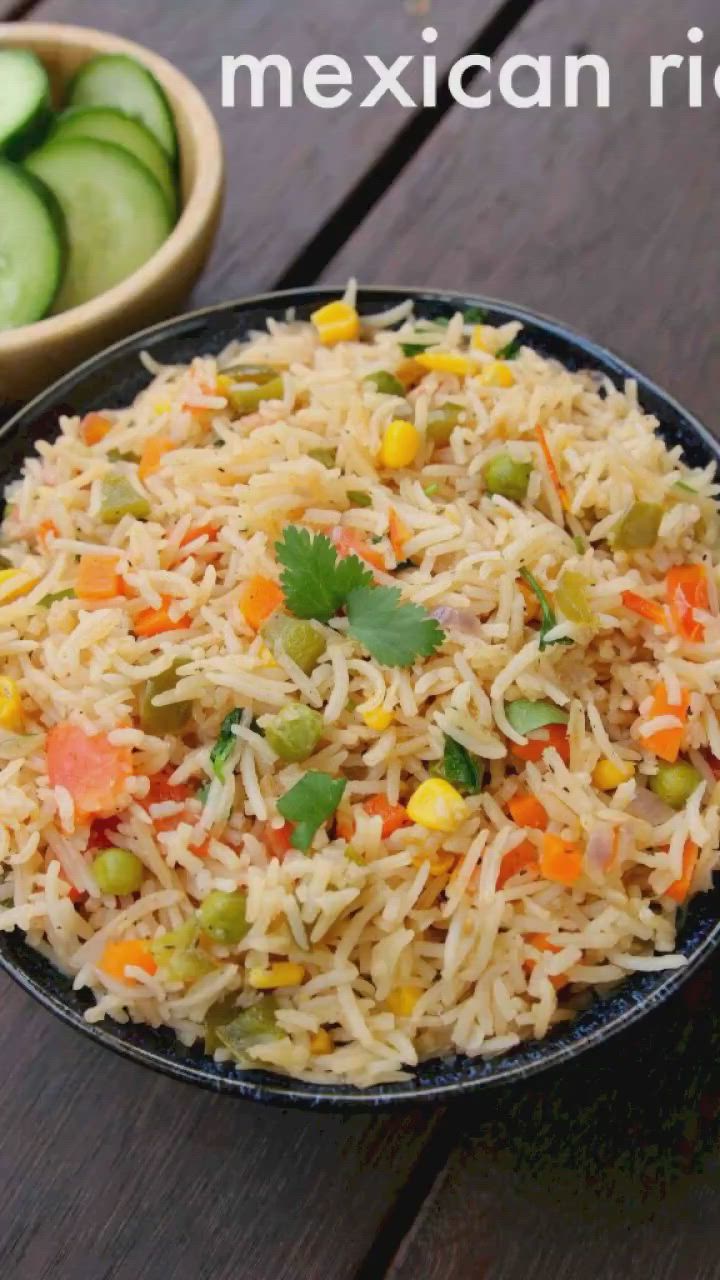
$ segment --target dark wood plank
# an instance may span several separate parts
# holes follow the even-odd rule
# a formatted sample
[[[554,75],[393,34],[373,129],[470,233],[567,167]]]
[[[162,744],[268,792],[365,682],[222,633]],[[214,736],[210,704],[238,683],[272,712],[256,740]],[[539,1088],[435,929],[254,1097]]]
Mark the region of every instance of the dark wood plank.
[[[193,0],[142,0],[140,21],[137,0],[42,0],[32,8],[32,20],[72,22],[104,29],[141,41],[185,70],[205,93],[220,123],[227,154],[228,186],[226,213],[217,248],[194,298],[199,303],[219,300],[270,287],[383,151],[393,134],[407,123],[409,112],[387,96],[374,109],[360,110],[357,104],[374,83],[374,74],[363,63],[363,54],[379,54],[388,63],[397,55],[429,52],[419,36],[428,19],[411,13],[401,0],[364,0],[361,6],[329,0],[303,0],[302,6],[283,0],[214,0],[200,5]],[[308,104],[298,87],[292,110],[276,107],[223,109],[220,104],[220,59],[222,54],[283,54],[292,60],[298,86],[308,59],[325,50],[346,58],[356,73],[357,92],[353,100],[339,110],[324,110]],[[480,31],[501,0],[444,0],[439,39],[434,47],[440,66],[450,63]],[[420,83],[414,66],[403,79],[411,93]]]
[[[649,53],[688,52],[687,29],[695,22],[706,31],[702,50],[711,71],[720,63],[720,10],[715,0],[698,0],[680,13],[673,0],[609,0],[580,6],[569,0],[542,0],[519,27],[501,53],[565,54],[581,46],[606,57],[614,76],[610,111],[590,107],[517,110],[498,99],[485,111],[454,108],[324,274],[325,281],[342,282],[352,273],[364,281],[471,289],[518,301],[558,316],[620,351],[712,422],[715,418],[720,355],[713,318],[720,281],[717,229],[720,211],[717,159],[720,107],[708,75],[704,110],[682,106],[680,77],[667,79],[669,103],[662,111],[649,109]]]
[[[409,1113],[395,1120],[271,1111],[168,1081],[103,1051],[56,1022],[3,977],[0,1058],[2,1062],[0,1188],[0,1251],[5,1273],[17,1280],[171,1280],[295,1280],[299,1277],[345,1278],[353,1274],[440,1117]]]

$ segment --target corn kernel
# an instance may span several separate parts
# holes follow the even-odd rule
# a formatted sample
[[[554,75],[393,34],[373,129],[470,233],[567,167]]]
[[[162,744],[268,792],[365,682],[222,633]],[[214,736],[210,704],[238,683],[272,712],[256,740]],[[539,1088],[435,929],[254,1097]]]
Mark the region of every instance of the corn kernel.
[[[388,728],[394,719],[393,713],[385,708],[379,707],[362,713],[362,717],[367,727],[378,732],[382,732]]]
[[[388,468],[397,469],[407,467],[415,460],[420,444],[420,435],[414,425],[408,421],[396,419],[389,424],[385,431],[380,453],[380,464]]]
[[[171,412],[171,405],[169,400],[160,400],[154,403],[153,410],[155,415],[159,416]]]
[[[484,325],[477,325],[472,329],[471,340],[471,346],[473,349],[488,352],[489,348],[487,344]]]
[[[458,353],[434,351],[419,353],[415,358],[418,364],[426,370],[451,374],[455,374],[459,376],[467,376],[477,371],[477,366],[471,359]]]
[[[248,975],[248,982],[251,987],[258,990],[273,989],[296,986],[301,984],[305,975],[305,970],[302,965],[290,962],[276,962],[265,969],[259,968],[251,968]]]
[[[439,850],[433,853],[427,854],[420,852],[413,856],[412,862],[416,867],[420,867],[425,861],[429,862],[430,876],[448,875],[454,867],[456,860],[456,855]]]
[[[331,1037],[325,1028],[320,1028],[318,1032],[313,1035],[310,1040],[310,1050],[313,1056],[323,1056],[332,1053],[334,1049],[334,1043]]]
[[[485,367],[479,375],[477,380],[481,385],[506,388],[512,387],[515,383],[515,375],[506,363],[498,361],[494,361]]]
[[[0,606],[8,604],[30,591],[40,581],[40,577],[31,577],[27,572],[12,568],[0,570]]]
[[[593,771],[592,778],[594,784],[599,790],[608,791],[615,789],[635,775],[635,766],[629,762],[623,762],[619,765],[607,758],[602,758],[597,763]]]
[[[21,699],[18,688],[14,680],[0,676],[0,727],[15,732],[22,732],[24,723]]]
[[[320,308],[311,315],[311,320],[317,330],[320,341],[323,345],[334,345],[343,341],[355,341],[359,335],[359,316],[355,309],[343,301],[334,301]]]
[[[422,994],[422,989],[415,986],[406,985],[395,989],[388,995],[386,1003],[391,1012],[397,1016],[406,1018],[411,1017],[416,1005]]]
[[[429,829],[446,832],[452,832],[460,826],[467,816],[468,808],[464,799],[454,787],[443,779],[428,779],[417,788],[407,806],[407,813],[412,821]]]
[[[271,668],[279,667],[278,664],[268,646],[263,644],[258,651],[258,657],[264,667]]]

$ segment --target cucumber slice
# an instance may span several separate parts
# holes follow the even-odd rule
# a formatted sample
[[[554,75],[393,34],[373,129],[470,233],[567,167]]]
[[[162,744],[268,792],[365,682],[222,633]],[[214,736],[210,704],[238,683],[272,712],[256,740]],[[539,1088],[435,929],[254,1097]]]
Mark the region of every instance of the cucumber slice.
[[[25,166],[54,192],[62,208],[68,228],[69,258],[64,280],[54,306],[55,311],[68,310],[104,292],[130,275],[153,255],[170,233],[172,221],[163,192],[154,177],[127,151],[110,143],[81,138],[53,140],[26,159]]]
[[[98,55],[84,65],[71,83],[68,99],[69,106],[113,106],[132,116],[140,119],[161,144],[172,161],[177,159],[177,137],[172,112],[163,89],[155,78],[144,66],[127,55]]]
[[[65,259],[65,232],[62,212],[53,194],[38,180],[7,160],[0,159],[0,320],[0,331],[31,323],[43,317],[51,307],[61,282]]]
[[[14,48],[0,49],[0,152],[12,159],[18,159],[30,148],[39,144],[49,124],[51,113],[50,85],[46,71],[37,57],[28,51]]]
[[[132,118],[115,107],[72,107],[60,115],[53,130],[52,140],[83,137],[114,143],[132,153],[155,177],[165,194],[172,217],[175,218],[177,209],[177,194],[172,168],[166,153],[155,137],[140,120]]]

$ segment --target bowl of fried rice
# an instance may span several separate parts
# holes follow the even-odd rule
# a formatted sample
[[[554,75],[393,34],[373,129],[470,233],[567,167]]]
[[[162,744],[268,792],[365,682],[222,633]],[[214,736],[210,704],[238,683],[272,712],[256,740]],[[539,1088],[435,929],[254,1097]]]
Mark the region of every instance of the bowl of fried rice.
[[[624,361],[553,321],[500,301],[429,291],[355,287],[297,290],[220,305],[146,330],[86,363],[26,407],[0,433],[5,504],[0,547],[0,964],[31,994],[68,1022],[123,1055],[193,1083],[263,1101],[346,1108],[435,1099],[525,1077],[609,1038],[672,992],[717,944],[720,789],[719,445],[707,429]]]

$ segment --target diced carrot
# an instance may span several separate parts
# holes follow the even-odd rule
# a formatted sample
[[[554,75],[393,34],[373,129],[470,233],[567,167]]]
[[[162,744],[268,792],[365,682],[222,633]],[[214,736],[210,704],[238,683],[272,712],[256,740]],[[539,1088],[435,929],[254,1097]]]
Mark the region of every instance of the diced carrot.
[[[79,562],[75,590],[79,599],[95,601],[110,599],[122,594],[122,579],[116,570],[119,558],[99,553],[90,552],[82,555]]]
[[[46,547],[48,538],[51,534],[55,537],[59,536],[59,532],[55,523],[51,520],[45,520],[38,525],[37,534],[37,538],[38,542],[43,549]]]
[[[530,840],[524,840],[504,855],[500,867],[497,879],[497,888],[503,888],[506,882],[521,871],[527,869],[538,869],[538,850]]]
[[[683,903],[687,898],[699,854],[698,846],[692,840],[686,840],[683,851],[683,867],[681,877],[673,882],[665,892],[670,897],[679,904]]]
[[[153,806],[171,802],[182,804],[194,794],[188,783],[171,784],[169,780],[175,770],[175,766],[169,765],[150,777],[148,793],[139,802],[148,813]],[[184,811],[162,817],[151,815],[155,832],[174,830],[180,821],[187,821],[188,815]]]
[[[542,804],[532,794],[517,792],[508,802],[508,810],[515,823],[520,826],[544,831],[548,824],[548,815]]]
[[[336,526],[331,531],[330,538],[340,557],[355,555],[373,567],[382,570],[386,568],[385,559],[381,552],[367,542],[366,538],[358,532],[343,526]]]
[[[582,850],[578,843],[566,840],[557,835],[546,832],[543,837],[539,865],[541,875],[546,879],[570,887],[577,881],[582,872]]]
[[[126,968],[131,967],[140,968],[151,976],[157,971],[157,965],[152,955],[148,943],[140,939],[128,939],[108,942],[103,952],[99,966],[102,971],[115,980],[133,985],[138,981],[126,973]]]
[[[335,831],[337,836],[349,842],[353,838],[355,830],[355,823],[351,812],[343,810],[338,810],[335,815]]]
[[[538,600],[534,593],[525,581],[521,577],[515,581],[524,599],[525,605],[525,611],[528,622],[538,620],[540,616],[540,605]]]
[[[667,629],[667,618],[664,607],[657,602],[646,598],[632,591],[624,591],[621,596],[623,604],[626,608],[658,626]]]
[[[552,943],[544,933],[535,933],[527,936],[527,942],[540,951],[551,952],[556,954],[563,949],[559,946]],[[566,974],[559,974],[555,975],[549,975],[551,983],[556,990],[562,989],[567,984],[568,980]],[[525,971],[530,973],[535,966],[534,960],[528,960],[524,962]]]
[[[143,481],[158,470],[164,455],[175,448],[174,443],[167,437],[160,436],[149,439],[144,445],[138,469],[139,478]]]
[[[264,829],[263,840],[269,858],[275,858],[282,863],[285,857],[292,847],[291,838],[294,829],[293,824],[286,822],[281,827],[275,827],[268,822]]]
[[[401,562],[404,558],[404,547],[412,532],[408,525],[403,521],[397,513],[394,508],[390,508],[389,517],[389,536],[391,544],[397,560]]]
[[[679,635],[691,641],[703,642],[705,638],[705,629],[703,624],[695,618],[694,613],[696,609],[707,612],[709,608],[709,597],[706,567],[700,563],[671,567],[666,576],[666,597],[669,605],[674,626]]]
[[[370,816],[380,816],[382,820],[381,838],[387,838],[404,825],[411,823],[404,805],[392,804],[384,794],[378,794],[370,797],[363,802],[363,807]]]
[[[193,624],[190,615],[183,615],[176,621],[172,620],[169,614],[169,608],[173,601],[173,597],[163,597],[162,607],[158,609],[148,608],[138,613],[133,621],[133,629],[136,636],[140,638],[152,637],[170,631],[185,630]]]
[[[561,483],[553,457],[549,447],[543,427],[538,424],[535,428],[535,434],[541,448],[551,481],[564,511],[568,511],[570,507],[567,491]]]
[[[659,730],[649,736],[642,736],[640,740],[643,746],[667,762],[674,763],[677,759],[683,738],[690,700],[689,692],[685,689],[681,689],[681,700],[679,704],[669,704],[665,683],[661,683],[654,689],[652,707],[646,719],[651,720],[661,716],[673,715],[683,722],[681,727]]]
[[[113,841],[109,838],[117,831],[118,821],[118,814],[107,818],[96,818],[92,820],[89,833],[87,850],[97,850],[107,848]]]
[[[183,537],[180,543],[180,547],[184,547],[191,543],[202,536],[207,536],[209,541],[214,541],[217,536],[218,529],[216,525],[209,524],[191,527]]]
[[[563,761],[568,764],[570,748],[566,725],[552,724],[537,731],[529,737],[526,744],[511,743],[511,749],[513,754],[526,761],[537,762],[542,756],[545,750],[551,747],[555,748]]]
[[[254,575],[246,584],[242,592],[240,600],[240,608],[247,623],[253,630],[258,631],[267,618],[283,604],[284,596],[281,588],[277,582],[261,575]]]
[[[84,443],[90,446],[100,443],[111,429],[112,423],[106,416],[96,412],[90,412],[82,419],[80,430]]]
[[[62,786],[69,792],[74,802],[76,818],[81,822],[95,815],[108,816],[115,812],[126,794],[126,782],[132,774],[131,752],[128,747],[114,746],[102,733],[91,737],[74,724],[62,723],[50,729],[46,739],[47,770],[51,787]]]

